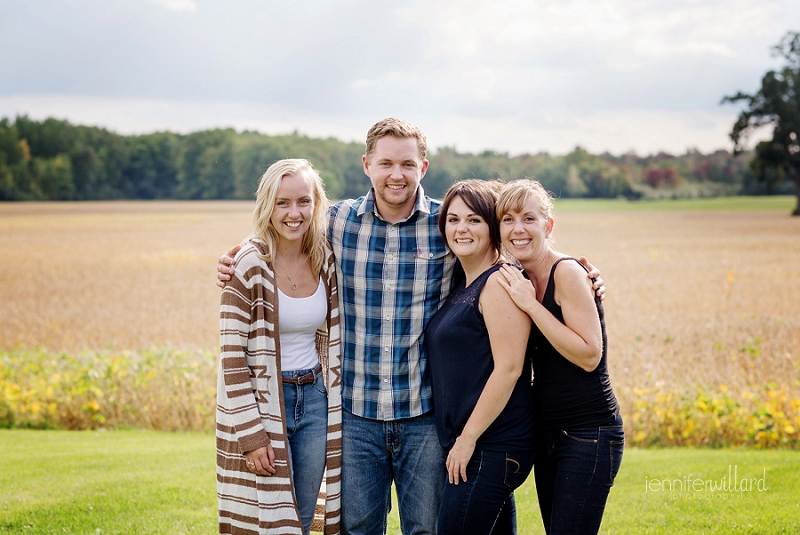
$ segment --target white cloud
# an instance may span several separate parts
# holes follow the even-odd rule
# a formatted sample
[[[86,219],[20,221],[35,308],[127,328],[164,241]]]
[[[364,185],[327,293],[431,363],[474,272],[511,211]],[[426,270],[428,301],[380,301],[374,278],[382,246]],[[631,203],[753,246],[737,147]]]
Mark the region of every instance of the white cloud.
[[[197,4],[195,0],[147,0],[165,8],[170,11],[177,12],[195,12],[197,9]]]

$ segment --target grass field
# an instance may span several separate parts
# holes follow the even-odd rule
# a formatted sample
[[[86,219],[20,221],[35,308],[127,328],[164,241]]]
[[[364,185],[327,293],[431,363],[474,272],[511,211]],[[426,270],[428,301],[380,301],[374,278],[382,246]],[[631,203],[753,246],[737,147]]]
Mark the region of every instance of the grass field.
[[[210,434],[175,434],[146,431],[83,432],[0,430],[0,533],[57,534],[202,534],[216,532],[216,501],[214,481],[214,440]],[[800,452],[783,450],[695,449],[690,448],[630,449],[625,452],[622,468],[612,491],[601,532],[608,535],[797,534],[800,513]],[[520,534],[543,534],[532,477],[516,492]],[[735,469],[737,480],[764,479],[761,491],[757,483],[749,490],[707,492],[703,491],[679,492],[677,486],[691,478],[696,487],[727,482]],[[400,534],[396,508],[390,517],[389,534]],[[664,490],[671,484],[676,492]]]
[[[214,436],[203,434],[177,434],[136,431],[88,432],[0,430],[0,533],[51,534],[204,534],[215,533],[217,511],[215,482]]]
[[[562,252],[586,256],[600,268],[608,289],[606,305],[611,379],[623,407],[631,442],[638,444],[710,444],[799,445],[800,439],[800,218],[789,217],[792,197],[641,202],[614,200],[557,200],[555,242]],[[0,203],[0,348],[7,361],[27,361],[25,350],[45,348],[48,353],[92,351],[111,356],[127,350],[169,353],[173,350],[201,350],[216,353],[219,291],[214,284],[217,257],[250,233],[250,202],[101,202],[97,203]],[[12,382],[21,397],[34,388]]]

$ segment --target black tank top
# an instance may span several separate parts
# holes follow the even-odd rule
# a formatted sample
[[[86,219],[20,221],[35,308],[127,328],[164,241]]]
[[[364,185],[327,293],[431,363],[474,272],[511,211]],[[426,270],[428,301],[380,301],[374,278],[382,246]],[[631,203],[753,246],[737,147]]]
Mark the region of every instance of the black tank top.
[[[601,359],[595,371],[588,372],[563,357],[534,325],[528,342],[528,355],[533,362],[534,378],[533,392],[536,411],[537,425],[544,429],[564,429],[608,425],[614,422],[618,411],[618,404],[612,389],[607,369],[607,339],[603,307],[599,298],[595,295],[595,301],[601,325],[603,345]],[[583,267],[575,258],[566,257],[558,259],[551,269],[547,287],[541,304],[556,317],[560,322],[564,323],[562,310],[555,300],[555,288],[554,275],[557,265],[563,260],[573,260]]]
[[[430,321],[425,334],[426,353],[433,386],[434,411],[438,435],[442,447],[449,450],[463,430],[493,369],[493,361],[489,337],[483,316],[479,310],[479,297],[490,275],[499,269],[501,265],[496,265],[484,272],[465,288],[463,281],[451,294],[442,307]],[[505,408],[477,440],[477,446],[483,449],[495,451],[513,451],[528,450],[532,447],[534,436],[532,394],[529,362],[526,357],[526,364]]]

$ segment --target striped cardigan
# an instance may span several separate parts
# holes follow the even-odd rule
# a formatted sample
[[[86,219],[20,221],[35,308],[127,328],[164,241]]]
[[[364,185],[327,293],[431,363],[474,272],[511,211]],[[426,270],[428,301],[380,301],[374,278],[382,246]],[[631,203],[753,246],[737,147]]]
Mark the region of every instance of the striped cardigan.
[[[219,508],[219,533],[224,534],[302,534],[303,530],[294,494],[289,465],[281,378],[278,301],[274,271],[257,253],[263,253],[263,245],[251,238],[236,256],[234,275],[222,293],[220,319],[221,353],[216,413],[217,485]],[[327,320],[317,335],[317,347],[325,375],[328,399],[327,463],[325,477],[325,534],[339,534],[340,511],[341,451],[341,370],[338,297],[333,255],[329,250],[321,275],[329,300]],[[271,444],[275,454],[276,475],[258,476],[247,469],[244,453]]]

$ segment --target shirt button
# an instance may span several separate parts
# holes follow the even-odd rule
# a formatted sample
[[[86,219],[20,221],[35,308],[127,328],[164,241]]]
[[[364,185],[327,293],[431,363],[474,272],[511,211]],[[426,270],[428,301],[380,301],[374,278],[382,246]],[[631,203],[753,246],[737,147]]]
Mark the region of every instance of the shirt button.
[[[384,383],[388,383],[388,379],[384,379]]]
[[[387,352],[389,351],[389,347],[385,347],[384,351]]]

